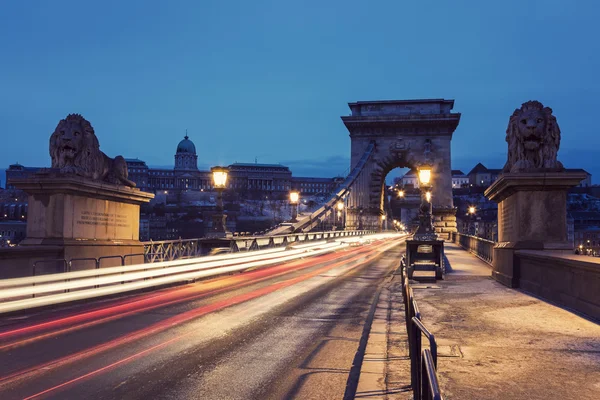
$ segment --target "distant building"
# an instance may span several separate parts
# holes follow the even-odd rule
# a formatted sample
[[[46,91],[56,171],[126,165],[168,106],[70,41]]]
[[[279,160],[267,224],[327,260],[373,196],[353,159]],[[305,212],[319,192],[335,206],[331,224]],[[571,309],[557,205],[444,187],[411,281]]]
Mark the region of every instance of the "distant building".
[[[141,217],[139,223],[139,240],[142,241],[149,241],[150,239],[150,222],[148,218],[149,217]]]
[[[336,178],[296,177],[292,177],[292,187],[297,190],[299,190],[301,195],[326,195],[332,193],[343,181],[345,179],[340,177]]]
[[[28,205],[26,198],[22,198],[25,196],[20,195],[14,198],[7,195],[0,197],[0,220],[8,220],[25,221],[27,217]]]
[[[16,221],[2,220],[0,223],[0,247],[6,247],[17,244],[21,241],[26,237],[26,222],[22,221]]]
[[[495,180],[497,180],[502,170],[500,169],[490,169],[486,168],[483,164],[479,163],[468,173],[469,184],[475,186],[487,187],[491,185]]]
[[[232,189],[243,189],[276,192],[287,192],[291,189],[292,173],[288,167],[280,164],[235,163],[228,166],[231,179],[229,186]]]
[[[419,183],[418,174],[416,169],[412,169],[402,176],[400,181],[402,186],[406,187],[407,186],[412,186],[416,188],[419,187]]]
[[[493,182],[497,180],[502,173],[502,169],[490,169],[486,167],[481,163],[478,163],[467,175],[469,180],[469,184],[473,186],[485,187],[489,187]],[[577,187],[592,187],[592,175],[583,169],[565,168],[565,172],[582,172],[586,174],[586,179],[585,177]]]
[[[129,171],[129,179],[133,180],[140,189],[148,192],[192,190],[212,190],[212,172],[199,170],[197,166],[197,157],[195,145],[187,136],[178,144],[175,155],[175,165],[173,169],[149,168],[145,162],[139,159],[126,159]],[[228,177],[228,188],[239,191],[253,191],[276,192],[284,193],[290,191],[292,174],[288,167],[280,164],[235,163],[228,166],[229,170]]]
[[[575,248],[582,246],[585,250],[586,254],[600,254],[600,212],[596,211],[571,211],[568,216],[573,219],[574,242]]]
[[[567,213],[567,240],[574,249],[575,245],[575,235],[574,224],[574,220],[570,213]]]
[[[460,170],[452,170],[452,188],[455,189],[459,188],[466,187],[469,185],[469,177],[466,175]]]
[[[406,173],[406,174],[394,181],[395,184],[398,183],[402,186],[411,186],[417,188],[419,187],[418,171],[416,169],[412,169]],[[452,170],[452,188],[455,189],[463,187],[467,187],[469,184],[469,177],[460,170]]]

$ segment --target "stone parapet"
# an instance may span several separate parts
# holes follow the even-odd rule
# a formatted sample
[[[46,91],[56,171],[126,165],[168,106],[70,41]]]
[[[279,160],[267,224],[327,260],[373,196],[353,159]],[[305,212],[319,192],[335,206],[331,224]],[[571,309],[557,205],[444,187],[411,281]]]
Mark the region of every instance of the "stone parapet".
[[[585,314],[600,321],[600,260],[592,257],[544,251],[518,250],[515,253],[515,259],[518,269],[519,285],[521,289]]]
[[[566,204],[567,190],[577,185],[586,175],[582,173],[571,173],[540,170],[536,172],[507,173],[503,175],[486,190],[485,196],[498,203],[498,242],[494,249],[494,256],[492,277],[500,282],[510,287],[518,287],[519,283],[518,271],[515,267],[515,250],[545,250],[568,251],[572,250],[572,245],[567,238]]]
[[[115,185],[74,176],[56,176],[52,174],[40,174],[31,178],[13,181],[14,186],[29,194],[27,236],[23,243],[39,245],[51,241],[75,240],[80,241],[116,241],[139,240],[139,208],[141,204],[150,201],[154,195],[130,187]]]
[[[0,258],[0,273],[3,277],[12,276],[29,276],[34,262],[55,258],[64,259],[63,264],[73,259],[91,258],[103,260],[101,266],[121,265],[127,255],[129,262],[139,261],[143,263],[143,245],[139,240],[139,227],[140,205],[150,201],[155,195],[129,187],[88,179],[73,175],[61,175],[51,169],[30,178],[11,181],[15,186],[29,194],[27,230],[26,237],[12,253]]]

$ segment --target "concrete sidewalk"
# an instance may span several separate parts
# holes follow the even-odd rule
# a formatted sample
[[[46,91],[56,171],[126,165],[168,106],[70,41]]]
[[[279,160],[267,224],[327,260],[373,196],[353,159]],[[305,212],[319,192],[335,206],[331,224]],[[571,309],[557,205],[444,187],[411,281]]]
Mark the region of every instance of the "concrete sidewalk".
[[[490,267],[473,255],[450,243],[445,243],[446,253],[452,269],[444,281],[439,281],[434,285],[414,285],[413,289],[425,324],[435,335],[439,348],[438,374],[440,378],[443,393],[446,399],[600,399],[600,325],[561,308],[517,290],[508,288],[492,280]]]
[[[408,339],[404,319],[404,310],[401,285],[401,275],[393,275],[391,280],[386,283],[382,290],[376,308],[360,373],[355,399],[384,400],[407,400],[412,399],[412,391],[410,387],[410,362],[408,348]]]

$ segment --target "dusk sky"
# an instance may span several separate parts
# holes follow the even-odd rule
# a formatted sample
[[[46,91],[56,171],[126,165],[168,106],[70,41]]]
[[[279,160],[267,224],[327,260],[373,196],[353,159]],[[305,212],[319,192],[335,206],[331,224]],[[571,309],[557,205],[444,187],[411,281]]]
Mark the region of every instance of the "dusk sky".
[[[567,168],[586,168],[600,182],[598,117],[600,106],[600,36],[598,29],[600,4],[597,0],[483,1],[285,1],[56,1],[4,1],[0,10],[0,128],[2,132],[0,163],[3,169],[15,162],[31,166],[49,166],[48,139],[60,119],[71,113],[80,113],[93,124],[104,153],[142,159],[152,166],[172,166],[174,152],[186,129],[197,147],[200,166],[246,162],[281,163],[290,166],[295,176],[332,176],[348,172],[350,140],[340,117],[349,114],[348,102],[367,100],[437,98],[455,99],[455,111],[463,114],[453,140],[452,166],[467,172],[479,161],[491,168],[502,168],[508,148],[504,138],[509,116],[525,101],[535,99],[552,108],[563,133],[559,158]]]

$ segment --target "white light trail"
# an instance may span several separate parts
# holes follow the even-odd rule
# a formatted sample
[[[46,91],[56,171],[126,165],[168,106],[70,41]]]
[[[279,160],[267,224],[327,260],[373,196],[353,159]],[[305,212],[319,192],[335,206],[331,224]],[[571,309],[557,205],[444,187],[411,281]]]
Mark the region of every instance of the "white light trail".
[[[1,299],[17,298],[17,300],[7,301],[0,303],[0,313],[8,312],[84,299],[91,298],[198,279],[260,267],[264,267],[306,257],[329,253],[346,247],[352,243],[405,237],[394,233],[385,233],[365,237],[339,238],[330,242],[322,241],[281,248],[255,251],[250,253],[240,253],[137,265],[80,271],[23,278],[9,279],[0,282],[0,295]],[[24,296],[43,296],[23,299]]]

